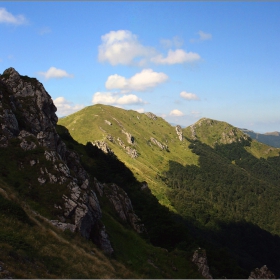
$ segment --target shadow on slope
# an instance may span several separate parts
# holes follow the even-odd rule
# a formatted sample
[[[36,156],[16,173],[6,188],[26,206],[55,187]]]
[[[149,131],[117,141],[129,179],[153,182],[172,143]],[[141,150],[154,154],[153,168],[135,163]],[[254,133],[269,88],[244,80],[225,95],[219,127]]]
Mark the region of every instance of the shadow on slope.
[[[280,175],[280,157],[274,157],[266,159],[257,159],[244,149],[251,142],[234,143],[222,145],[216,145],[214,149],[209,146],[198,141],[192,141],[190,147],[195,154],[199,155],[199,166],[183,166],[176,162],[170,162],[168,171],[163,173],[163,179],[169,187],[168,196],[173,205],[189,224],[193,234],[200,237],[200,244],[204,244],[208,249],[209,262],[210,268],[215,269],[215,263],[218,257],[215,250],[224,248],[238,261],[238,265],[248,271],[266,264],[276,275],[280,275],[280,237],[271,233],[280,235],[279,203],[280,193],[279,187]],[[219,271],[224,271],[220,266]]]

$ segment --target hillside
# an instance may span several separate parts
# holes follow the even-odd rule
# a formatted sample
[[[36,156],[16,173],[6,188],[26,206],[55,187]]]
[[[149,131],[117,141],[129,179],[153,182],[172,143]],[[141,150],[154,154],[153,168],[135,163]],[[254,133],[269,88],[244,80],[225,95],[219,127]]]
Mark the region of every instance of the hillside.
[[[199,278],[200,274],[196,265],[192,263],[193,250],[188,252],[173,248],[174,244],[169,244],[170,252],[165,249],[154,246],[147,234],[147,229],[156,228],[152,225],[143,225],[135,213],[130,199],[122,187],[126,179],[130,180],[130,186],[126,182],[125,187],[141,188],[144,184],[137,181],[128,169],[115,157],[104,158],[105,154],[95,147],[82,145],[73,140],[65,128],[56,126],[57,121],[56,110],[51,98],[40,82],[33,78],[22,76],[12,68],[8,68],[0,77],[0,217],[1,224],[0,233],[0,278],[27,278]],[[175,225],[168,210],[159,205],[154,197],[138,190],[143,202],[148,195],[151,203],[145,203],[157,212],[166,213],[162,220],[171,225]],[[107,173],[107,178],[115,178],[116,182],[104,183],[97,180],[95,170],[104,164],[106,165],[103,175]],[[150,214],[152,224],[155,218]],[[159,233],[155,232],[154,237]]]
[[[279,161],[279,149],[271,147],[253,140],[249,136],[238,129],[226,123],[209,119],[202,119],[193,125],[183,129],[179,127],[173,127],[162,119],[150,113],[143,114],[103,105],[94,105],[86,108],[74,114],[59,120],[59,124],[65,126],[76,141],[85,144],[89,142],[102,147],[106,150],[113,153],[125,163],[139,181],[146,180],[152,192],[162,204],[181,216],[193,236],[199,237],[199,242],[207,248],[209,262],[218,261],[213,248],[226,248],[223,254],[233,257],[242,268],[249,270],[256,265],[261,266],[263,262],[270,265],[274,272],[279,273],[279,264],[274,258],[278,258],[279,252],[272,248],[279,248],[279,239],[272,236],[280,234],[279,212],[278,214],[280,193],[278,187],[280,178]],[[221,263],[211,268],[220,267],[219,278],[226,274],[226,270],[221,274]],[[271,245],[264,248],[258,248],[263,241]],[[230,271],[231,277],[236,278],[239,272]],[[138,215],[142,217],[141,208],[136,208]],[[131,200],[136,203],[137,197]],[[237,235],[243,238],[238,240]],[[127,154],[133,150],[133,154]],[[251,250],[252,245],[255,249]]]
[[[280,148],[280,133],[275,131],[276,132],[270,132],[262,134],[261,133],[257,133],[253,131],[246,129],[239,129],[242,131],[247,134],[253,139],[257,140],[257,141],[268,145],[273,147],[277,147]]]
[[[143,114],[103,105],[90,106],[74,114],[58,120],[55,107],[50,96],[38,80],[20,75],[14,68],[8,68],[0,77],[0,217],[2,226],[0,230],[0,277],[25,278],[222,278],[248,278],[251,272],[255,274],[280,276],[280,254],[279,189],[280,173],[279,150],[255,141],[238,129],[226,123],[209,119],[202,119],[191,126],[183,129],[179,126],[174,127],[152,113]]]

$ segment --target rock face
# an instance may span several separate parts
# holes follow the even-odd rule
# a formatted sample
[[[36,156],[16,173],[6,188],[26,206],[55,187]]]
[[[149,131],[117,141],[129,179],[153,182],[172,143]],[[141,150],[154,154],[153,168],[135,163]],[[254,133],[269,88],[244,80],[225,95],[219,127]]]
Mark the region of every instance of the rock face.
[[[92,145],[97,147],[103,151],[104,153],[113,155],[114,153],[109,147],[106,142],[102,141],[96,141],[93,143],[92,141]]]
[[[157,118],[158,117],[154,114],[150,112],[146,112],[145,114],[150,118],[153,120],[156,120]]]
[[[127,141],[129,144],[133,144],[134,142],[134,137],[129,133],[124,130],[122,130],[122,134],[123,132],[127,137]]]
[[[136,149],[132,148],[129,148],[131,147],[125,145],[123,141],[118,137],[117,140],[119,145],[125,150],[128,155],[130,155],[130,157],[134,158],[138,157],[138,154]]]
[[[152,136],[150,139],[152,143],[153,143],[158,146],[161,150],[168,150],[168,146],[163,144],[154,138]]]
[[[104,195],[107,197],[118,216],[122,221],[123,222],[129,224],[137,233],[141,233],[146,232],[146,230],[140,219],[138,217],[134,212],[133,207],[131,201],[126,192],[115,184],[102,184],[95,179],[94,184],[94,186],[97,192],[101,197]]]
[[[8,68],[0,77],[0,147],[8,147],[10,140],[16,138],[20,140],[20,146],[25,152],[36,148],[39,146],[45,149],[44,158],[52,164],[47,167],[42,165],[40,168],[40,174],[38,178],[38,186],[43,185],[47,182],[61,187],[65,193],[62,197],[62,201],[61,205],[55,205],[52,207],[59,209],[61,213],[57,220],[52,221],[53,224],[62,229],[69,229],[72,231],[78,231],[86,238],[90,238],[102,248],[106,253],[111,254],[113,251],[103,225],[100,220],[102,214],[96,194],[91,189],[91,183],[88,175],[81,165],[79,156],[76,152],[67,150],[66,146],[57,133],[55,127],[58,119],[55,113],[56,109],[50,96],[45,90],[42,84],[35,79],[20,75],[14,68]],[[39,161],[35,159],[30,161],[31,166],[40,166]],[[20,169],[25,168],[22,165]],[[66,220],[71,222],[65,223]]]
[[[268,269],[266,265],[264,265],[264,266],[259,269],[259,268],[254,269],[251,273],[248,279],[276,279],[275,275]]]
[[[181,126],[178,125],[175,127],[176,131],[176,132],[178,136],[180,141],[184,140],[183,139],[183,134]]]
[[[198,270],[201,274],[201,275],[207,279],[213,279],[213,278],[209,272],[209,267],[207,261],[206,253],[205,250],[203,250],[199,248],[199,249],[195,251],[193,256],[192,261],[198,266]]]

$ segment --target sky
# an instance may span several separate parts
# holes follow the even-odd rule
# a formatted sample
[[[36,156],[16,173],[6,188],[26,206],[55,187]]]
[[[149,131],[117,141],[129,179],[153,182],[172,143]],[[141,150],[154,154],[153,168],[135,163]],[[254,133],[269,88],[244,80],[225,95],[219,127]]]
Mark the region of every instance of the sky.
[[[0,73],[11,66],[21,74],[35,77],[40,81],[51,96],[57,108],[57,115],[61,117],[71,114],[85,107],[100,103],[143,112],[151,112],[171,123],[186,126],[191,125],[203,117],[224,121],[240,128],[245,128],[261,133],[280,130],[280,2],[226,2],[152,1],[132,2],[128,1],[46,2],[34,2],[0,2]]]

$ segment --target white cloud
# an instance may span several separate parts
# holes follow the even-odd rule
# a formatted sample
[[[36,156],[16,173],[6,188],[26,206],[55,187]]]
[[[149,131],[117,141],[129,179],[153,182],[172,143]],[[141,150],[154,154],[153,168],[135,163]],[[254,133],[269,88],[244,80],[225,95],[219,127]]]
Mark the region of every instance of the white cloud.
[[[147,102],[145,102],[141,99],[135,95],[132,94],[121,96],[117,93],[105,92],[96,92],[93,96],[92,103],[95,104],[102,103],[100,104],[113,105],[130,105],[144,104]]]
[[[176,36],[171,39],[162,39],[161,38],[160,43],[163,47],[168,49],[173,47],[173,46],[177,48],[181,47],[183,44],[183,39],[177,36]]]
[[[181,97],[187,100],[199,100],[199,98],[196,94],[192,93],[189,93],[185,91],[182,91],[180,94]]]
[[[164,58],[161,54],[156,56],[151,59],[151,61],[157,64],[176,64],[194,62],[200,60],[201,57],[197,53],[189,52],[188,53],[181,49],[178,49],[174,51],[169,49],[167,57]]]
[[[140,108],[135,110],[136,111],[139,113],[144,113],[145,112],[144,108]]]
[[[168,80],[168,76],[166,74],[162,73],[155,72],[151,69],[143,69],[141,72],[136,74],[130,78],[126,78],[117,74],[109,76],[105,84],[107,90],[115,89],[119,89],[123,91],[123,92],[136,91],[145,91],[151,88],[153,88],[164,82]]]
[[[47,79],[54,78],[72,78],[75,76],[72,74],[68,74],[65,70],[59,69],[55,67],[51,67],[45,72],[39,72],[38,74],[43,76]]]
[[[170,116],[183,116],[184,115],[183,112],[182,112],[177,109],[175,109],[170,112]]]
[[[55,105],[57,108],[57,112],[59,116],[66,116],[82,109],[83,107],[84,109],[84,105],[82,105],[76,104],[76,105],[71,102],[67,100],[63,97],[59,97],[53,100],[53,101]]]
[[[102,43],[98,48],[99,52],[98,54],[98,58],[100,62],[108,61],[112,65],[122,64],[125,65],[143,65],[144,62],[143,57],[148,57],[154,54],[155,50],[152,48],[143,46],[138,40],[137,36],[133,34],[127,30],[120,30],[116,31],[112,31],[106,34],[101,37]],[[135,61],[136,58],[143,58],[140,62]]]
[[[10,24],[19,25],[27,23],[27,22],[26,18],[22,15],[15,16],[7,11],[5,8],[0,8],[0,23],[6,23]]]
[[[199,31],[197,34],[199,35],[199,39],[192,39],[189,41],[193,43],[207,40],[211,40],[212,38],[212,34],[203,32],[204,31]]]
[[[172,64],[192,62],[196,61],[200,59],[200,57],[197,53],[189,52],[188,53],[181,49],[169,50],[167,57],[165,57],[157,51],[154,48],[142,45],[138,40],[137,36],[131,32],[127,30],[120,30],[116,31],[111,31],[101,37],[102,42],[98,49],[98,60],[101,62],[108,62],[112,65],[116,65],[120,64],[127,65],[134,65],[138,66],[143,67],[149,63],[147,62],[152,62],[158,64]],[[173,37],[171,40],[167,39],[162,39],[161,44],[165,47],[171,48],[173,46],[177,48],[182,46],[183,42],[181,38],[177,37]]]

